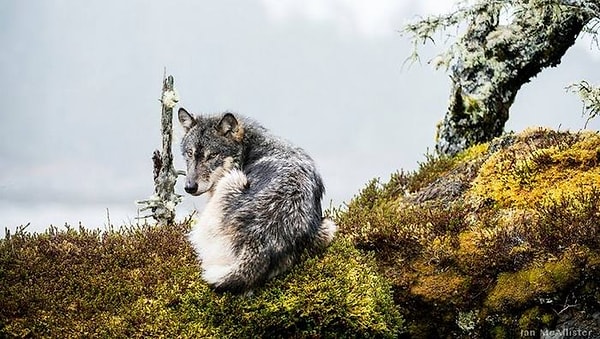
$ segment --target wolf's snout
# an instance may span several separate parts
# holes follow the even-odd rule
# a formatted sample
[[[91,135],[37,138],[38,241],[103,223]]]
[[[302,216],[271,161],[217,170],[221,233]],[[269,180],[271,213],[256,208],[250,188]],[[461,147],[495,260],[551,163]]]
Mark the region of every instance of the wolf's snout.
[[[187,193],[192,194],[196,193],[198,189],[198,185],[196,182],[188,183],[190,182],[186,183],[184,189]]]

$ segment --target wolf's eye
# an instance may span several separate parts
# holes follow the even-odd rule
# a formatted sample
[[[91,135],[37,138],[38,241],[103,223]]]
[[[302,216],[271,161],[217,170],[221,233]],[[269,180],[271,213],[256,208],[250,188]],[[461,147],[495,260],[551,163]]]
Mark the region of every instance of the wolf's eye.
[[[194,154],[194,151],[192,149],[188,149],[187,151],[186,149],[185,156],[188,158],[193,158]]]
[[[218,155],[215,153],[209,153],[205,155],[205,159],[207,160],[211,160],[215,158]]]

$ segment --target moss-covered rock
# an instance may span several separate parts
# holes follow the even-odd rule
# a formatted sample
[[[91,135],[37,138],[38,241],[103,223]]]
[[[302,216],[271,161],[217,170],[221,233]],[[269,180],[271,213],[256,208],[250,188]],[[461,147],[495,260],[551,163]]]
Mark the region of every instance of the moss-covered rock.
[[[387,183],[371,182],[348,205],[347,210],[336,213],[342,235],[352,240],[356,247],[374,252],[381,271],[394,286],[396,303],[402,308],[411,337],[519,337],[522,333],[539,335],[542,330],[558,328],[566,318],[592,314],[600,307],[598,287],[600,279],[600,267],[597,259],[600,254],[600,134],[590,132],[572,133],[538,129],[531,129],[519,134],[510,134],[486,144],[475,146],[453,157],[429,157],[416,173],[397,173]],[[600,336],[600,327],[587,328]]]

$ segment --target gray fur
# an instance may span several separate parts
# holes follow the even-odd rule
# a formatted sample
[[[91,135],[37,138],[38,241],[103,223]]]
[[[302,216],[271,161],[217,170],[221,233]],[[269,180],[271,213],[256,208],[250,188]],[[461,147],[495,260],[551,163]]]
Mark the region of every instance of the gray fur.
[[[209,194],[207,205],[188,237],[202,263],[204,279],[218,291],[244,292],[258,287],[271,278],[287,270],[298,261],[305,250],[314,253],[328,244],[333,238],[336,228],[333,222],[322,217],[321,202],[324,186],[313,161],[303,150],[270,134],[265,128],[248,118],[230,113],[214,116],[192,116],[182,107],[178,115],[181,124],[186,132],[181,145],[187,164],[186,191],[192,195]]]

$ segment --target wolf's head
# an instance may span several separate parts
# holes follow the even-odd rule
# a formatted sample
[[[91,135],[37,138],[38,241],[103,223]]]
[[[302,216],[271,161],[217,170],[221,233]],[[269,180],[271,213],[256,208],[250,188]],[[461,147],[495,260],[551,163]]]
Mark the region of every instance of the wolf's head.
[[[185,132],[181,145],[181,149],[187,165],[187,173],[185,187],[186,192],[193,195],[199,195],[213,190],[221,177],[231,168],[239,167],[243,151],[243,143],[244,129],[242,123],[231,113],[225,113],[220,116],[212,116],[208,117],[200,116],[194,117],[183,108],[178,110],[178,118]]]

